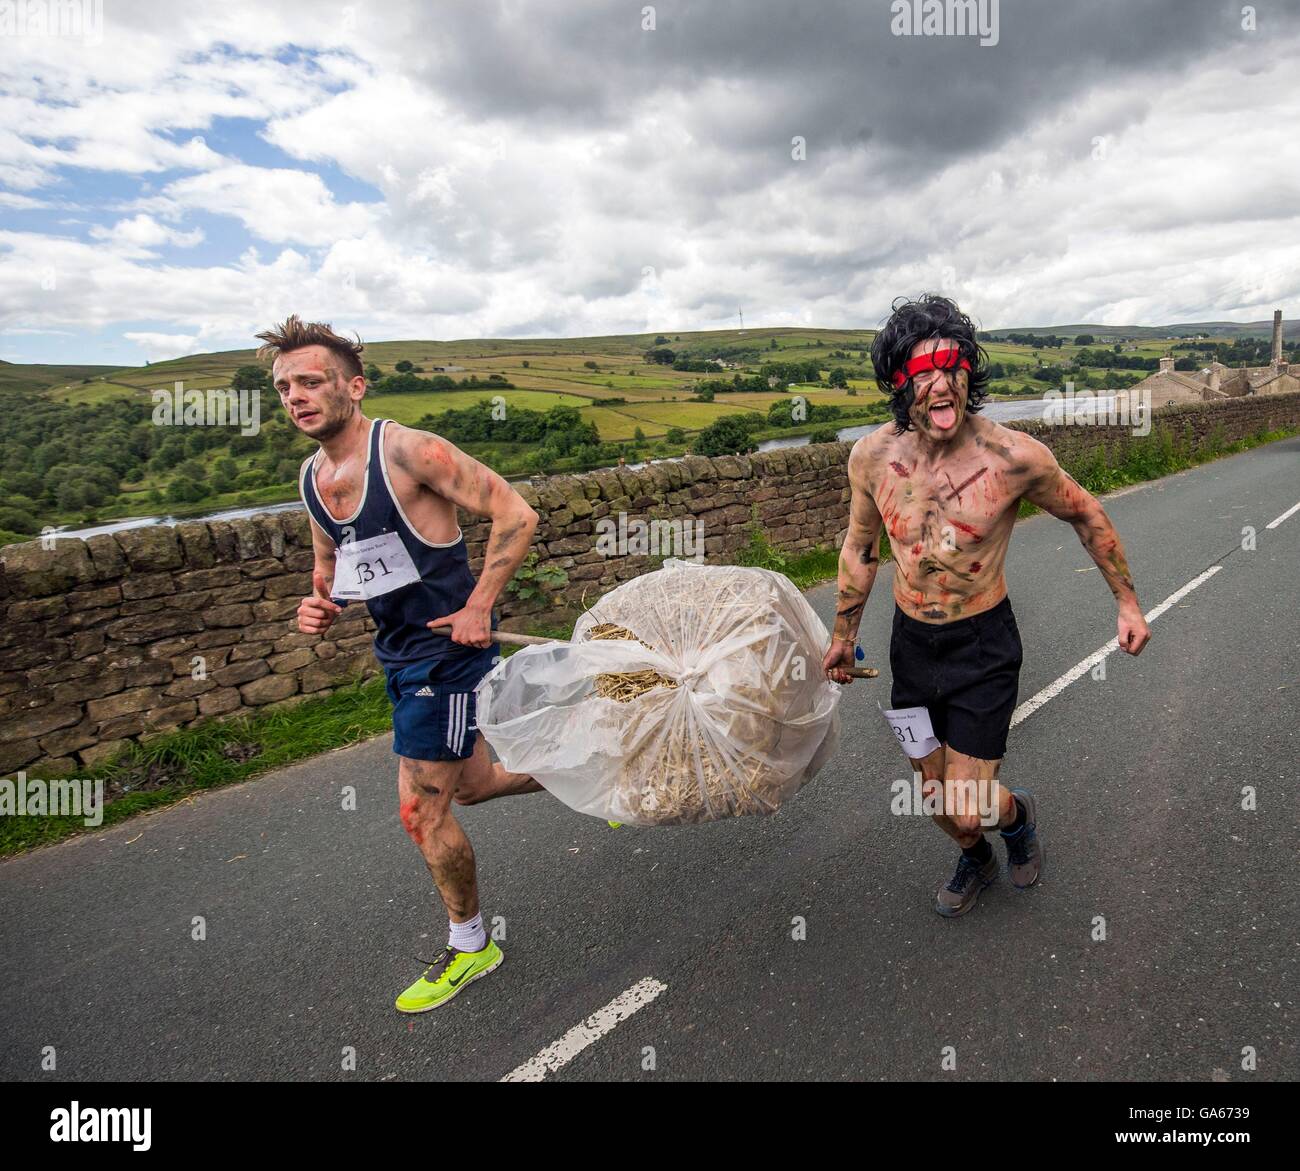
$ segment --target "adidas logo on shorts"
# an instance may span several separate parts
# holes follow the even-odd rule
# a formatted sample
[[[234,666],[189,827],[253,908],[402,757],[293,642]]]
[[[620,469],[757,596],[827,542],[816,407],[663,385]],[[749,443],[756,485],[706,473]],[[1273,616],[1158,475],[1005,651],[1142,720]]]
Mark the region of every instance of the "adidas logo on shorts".
[[[414,695],[419,696],[431,697],[435,695],[434,689],[426,685],[414,693]]]

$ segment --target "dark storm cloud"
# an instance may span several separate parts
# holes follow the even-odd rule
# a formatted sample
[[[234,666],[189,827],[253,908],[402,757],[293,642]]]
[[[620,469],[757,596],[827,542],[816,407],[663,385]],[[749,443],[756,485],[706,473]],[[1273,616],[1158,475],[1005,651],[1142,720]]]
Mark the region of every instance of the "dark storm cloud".
[[[80,246],[63,230],[0,233],[0,301],[23,327],[62,329],[156,320],[155,337],[196,336],[231,349],[270,316],[249,300],[248,288],[291,289],[301,309],[381,337],[568,335],[725,328],[743,311],[749,324],[879,325],[897,294],[944,290],[988,326],[1252,318],[1300,300],[1300,168],[1289,139],[1299,116],[1300,0],[1257,0],[1255,33],[1244,30],[1240,0],[999,0],[996,46],[968,37],[892,36],[890,0],[660,0],[654,32],[642,31],[644,0],[388,0],[376,4],[181,0],[160,24],[155,0],[114,0],[100,50],[38,41],[0,60],[0,84],[23,96],[0,139],[0,180],[53,201],[60,172],[143,176],[141,211],[164,221],[118,230],[120,178],[103,185],[102,236]],[[222,222],[231,218],[257,245],[239,253],[215,231],[199,253],[153,261],[130,232],[168,239]],[[294,166],[227,135],[222,154],[176,157],[177,125],[222,141],[220,120],[243,118]],[[95,277],[62,281],[55,301],[29,279],[48,268]],[[343,174],[380,196],[356,206]],[[806,159],[791,157],[794,136],[806,139]]]
[[[798,133],[842,149],[869,144],[934,152],[939,162],[996,145],[1101,83],[1121,83],[1133,72],[1190,69],[1215,48],[1241,39],[1241,5],[1218,0],[1079,0],[1065,3],[1001,0],[998,45],[980,46],[975,38],[893,36],[889,0],[666,0],[655,5],[655,32],[641,30],[643,4],[621,0],[583,0],[577,3],[479,0],[425,10],[410,68],[471,115],[591,130],[615,125],[656,93],[689,94],[714,81],[736,86],[752,99],[741,112],[702,102],[688,113],[688,130],[701,144],[763,154]],[[1294,23],[1300,0],[1257,4],[1261,41],[1272,24]]]

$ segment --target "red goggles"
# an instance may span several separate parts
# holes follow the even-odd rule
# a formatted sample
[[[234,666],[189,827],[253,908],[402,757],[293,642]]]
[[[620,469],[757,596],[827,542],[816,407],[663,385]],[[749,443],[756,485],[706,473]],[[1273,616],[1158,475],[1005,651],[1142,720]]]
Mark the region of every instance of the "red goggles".
[[[908,360],[903,370],[896,371],[893,376],[893,385],[897,388],[904,386],[908,379],[921,372],[933,369],[972,369],[968,359],[961,357],[959,349],[950,347],[933,351]]]

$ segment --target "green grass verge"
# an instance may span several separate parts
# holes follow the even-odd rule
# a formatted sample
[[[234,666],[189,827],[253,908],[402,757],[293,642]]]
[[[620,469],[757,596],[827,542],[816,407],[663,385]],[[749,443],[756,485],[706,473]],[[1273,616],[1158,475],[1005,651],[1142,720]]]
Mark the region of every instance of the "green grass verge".
[[[391,709],[381,679],[369,679],[341,687],[329,696],[223,723],[206,723],[136,744],[111,762],[76,770],[78,779],[103,779],[106,801],[102,826],[113,825],[133,815],[170,804],[199,791],[229,784],[386,731],[391,725]],[[80,818],[26,816],[0,818],[0,856],[59,840],[86,829]]]
[[[742,566],[761,568],[784,574],[802,590],[836,577],[838,572],[838,550],[819,547],[797,554],[786,554],[774,548],[760,525],[756,521],[750,525],[750,542],[739,552],[735,563]]]
[[[1085,460],[1066,461],[1062,466],[1085,489],[1098,496],[1125,486],[1156,479],[1220,458],[1300,434],[1300,426],[1271,430],[1261,428],[1246,438],[1232,443],[1225,443],[1221,428],[1216,428],[1201,447],[1196,449],[1190,427],[1177,436],[1165,429],[1130,441],[1118,459],[1112,461],[1101,447]],[[1019,516],[1033,516],[1041,510],[1023,498],[1019,506]]]

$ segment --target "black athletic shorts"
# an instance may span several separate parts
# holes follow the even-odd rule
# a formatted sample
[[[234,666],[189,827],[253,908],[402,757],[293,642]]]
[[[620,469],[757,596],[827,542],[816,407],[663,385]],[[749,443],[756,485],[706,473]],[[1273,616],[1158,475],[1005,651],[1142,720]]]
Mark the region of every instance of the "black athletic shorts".
[[[892,679],[891,708],[926,706],[936,738],[958,751],[976,758],[994,760],[1004,758],[1008,731],[1018,695],[1018,678],[1023,656],[1021,640],[1008,597],[978,615],[939,624],[926,623],[909,617],[896,604],[890,649]]]

